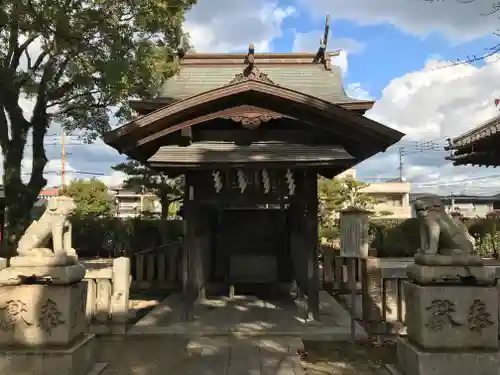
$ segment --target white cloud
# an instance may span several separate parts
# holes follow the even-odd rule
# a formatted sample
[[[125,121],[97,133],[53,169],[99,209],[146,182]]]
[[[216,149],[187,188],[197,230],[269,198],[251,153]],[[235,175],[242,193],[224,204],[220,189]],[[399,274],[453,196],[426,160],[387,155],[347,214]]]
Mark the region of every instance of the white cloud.
[[[271,40],[282,35],[281,27],[284,20],[296,14],[295,8],[291,6],[280,7],[277,2],[262,0],[212,0],[198,3],[186,16],[185,29],[190,34],[191,42],[197,52],[228,52],[246,50],[249,44],[253,43],[257,52],[269,52]]]
[[[447,62],[429,60],[421,71],[409,73],[401,77],[393,79],[383,91],[381,99],[377,101],[372,110],[367,113],[368,117],[389,125],[407,134],[406,140],[428,140],[443,137],[453,137],[466,131],[497,114],[493,101],[495,97],[500,97],[500,88],[497,83],[500,72],[500,64],[491,62],[481,67],[464,64],[452,66]]]
[[[446,138],[451,138],[471,129],[498,114],[493,102],[495,98],[500,97],[500,88],[497,84],[500,73],[500,63],[498,57],[492,57],[482,66],[461,65],[451,66],[448,62],[429,60],[422,70],[410,73],[392,80],[383,91],[382,96],[367,113],[368,117],[399,130],[407,134],[400,144],[360,165],[358,175],[362,176],[387,175],[397,175],[399,166],[398,147],[404,147],[404,173],[408,180],[415,181],[414,190],[455,193],[500,193],[500,172],[495,173],[492,169],[476,167],[455,167],[445,160],[446,153],[444,147]],[[358,85],[357,90],[364,90]],[[466,183],[469,178],[472,183]],[[479,180],[475,178],[486,177]]]
[[[374,98],[368,91],[363,88],[362,87],[360,82],[354,82],[356,83],[351,83],[347,85],[346,90],[347,95],[352,98],[363,100],[375,100],[375,96]]]
[[[462,2],[454,0],[431,1],[421,0],[411,0],[407,1],[395,0],[311,0],[296,0],[300,5],[317,17],[324,17],[328,12],[333,18],[351,20],[363,25],[369,25],[387,23],[391,24],[409,33],[426,37],[435,31],[441,32],[452,41],[465,41],[490,34],[497,30],[499,24],[496,15],[484,17],[499,0],[474,0],[467,2]]]
[[[346,51],[342,50],[340,51],[339,51],[338,55],[334,56],[331,57],[331,63],[336,66],[340,67],[341,70],[343,74],[343,77],[346,77],[348,72],[348,54]]]

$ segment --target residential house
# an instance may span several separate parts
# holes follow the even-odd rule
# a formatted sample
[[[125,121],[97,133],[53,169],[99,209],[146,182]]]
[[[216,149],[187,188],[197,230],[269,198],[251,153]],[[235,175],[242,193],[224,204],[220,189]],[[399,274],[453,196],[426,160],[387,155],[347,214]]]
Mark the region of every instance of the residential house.
[[[361,192],[364,193],[373,198],[376,203],[372,208],[376,215],[385,218],[396,218],[400,219],[409,218],[412,216],[412,208],[410,204],[410,197],[411,183],[402,181],[398,179],[392,179],[387,181],[375,182],[370,182],[368,186],[362,189]],[[347,177],[356,178],[356,173],[355,169],[350,169],[337,176],[337,178],[345,178]]]
[[[128,189],[124,189],[120,187],[116,187],[108,189],[115,202],[115,216],[119,218],[131,218],[140,216],[142,212],[146,211],[155,214],[161,214],[161,205],[157,196],[151,193],[138,193]]]
[[[480,217],[484,217],[489,213],[495,210],[500,210],[500,194],[487,196],[456,195],[440,196],[431,194],[419,193],[417,194],[411,194],[410,200],[412,204],[412,217],[417,216],[413,207],[413,201],[419,198],[432,196],[441,200],[445,206],[446,211],[450,213],[454,212],[458,212],[465,217],[469,218]]]

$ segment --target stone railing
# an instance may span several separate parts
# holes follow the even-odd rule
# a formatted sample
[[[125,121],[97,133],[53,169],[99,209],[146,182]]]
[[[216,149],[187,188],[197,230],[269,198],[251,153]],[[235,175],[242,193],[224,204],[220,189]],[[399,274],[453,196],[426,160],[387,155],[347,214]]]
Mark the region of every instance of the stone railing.
[[[180,241],[170,243],[159,247],[155,249],[149,249],[135,253],[132,257],[132,288],[136,290],[153,289],[175,289],[179,283],[178,261],[182,244]]]
[[[81,260],[81,262],[86,268],[85,280],[88,287],[86,307],[86,316],[92,333],[107,334],[125,334],[127,323],[129,316],[129,293],[131,280],[130,269],[130,258],[120,257],[122,258],[109,259]]]
[[[406,329],[405,323],[406,315],[403,282],[407,279],[406,268],[414,260],[410,258],[384,258],[368,257],[359,259],[356,274],[357,295],[355,311],[351,311],[362,321],[368,332],[372,334],[388,334],[405,333]],[[350,292],[349,288],[350,283],[349,274],[345,258],[338,256],[333,258],[325,258],[324,262],[329,264],[323,266],[325,282],[324,283],[325,289],[335,292],[344,301],[349,309],[351,300],[348,296]],[[491,260],[484,260],[487,266],[496,268],[497,279],[500,279],[500,262]],[[497,281],[497,288],[500,297],[500,285]]]

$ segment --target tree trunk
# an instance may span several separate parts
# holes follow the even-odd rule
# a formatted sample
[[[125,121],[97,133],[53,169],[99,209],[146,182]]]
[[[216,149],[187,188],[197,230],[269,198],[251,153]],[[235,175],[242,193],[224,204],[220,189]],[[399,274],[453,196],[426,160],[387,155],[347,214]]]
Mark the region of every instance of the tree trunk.
[[[25,230],[31,221],[31,212],[41,190],[47,184],[42,173],[47,162],[43,145],[43,141],[45,132],[45,126],[37,127],[33,127],[32,166],[32,172],[28,183],[24,184],[22,180],[22,163],[26,141],[26,136],[20,132],[14,131],[14,135],[10,141],[7,148],[3,150],[4,162],[4,171],[3,176],[6,206],[6,234],[7,246],[4,252],[8,255],[13,255],[17,243]],[[12,126],[13,130],[17,124],[13,124]]]

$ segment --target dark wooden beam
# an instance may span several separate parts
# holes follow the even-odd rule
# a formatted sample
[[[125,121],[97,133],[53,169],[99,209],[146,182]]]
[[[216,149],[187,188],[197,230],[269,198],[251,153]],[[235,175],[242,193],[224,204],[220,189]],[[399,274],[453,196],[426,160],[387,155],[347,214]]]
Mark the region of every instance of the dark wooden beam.
[[[292,130],[288,129],[278,130],[274,130],[258,129],[254,130],[240,129],[234,129],[232,130],[194,130],[193,137],[197,142],[210,141],[232,142],[241,140],[262,141],[260,140],[273,141],[280,141],[292,143],[311,144],[314,138],[313,132],[305,130]]]

